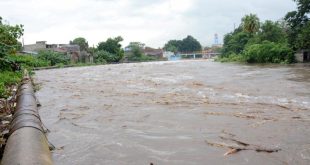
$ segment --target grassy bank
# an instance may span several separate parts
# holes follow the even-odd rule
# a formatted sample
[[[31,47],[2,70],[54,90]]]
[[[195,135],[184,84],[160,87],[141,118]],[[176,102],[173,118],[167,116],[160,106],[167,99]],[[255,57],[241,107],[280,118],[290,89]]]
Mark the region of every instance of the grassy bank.
[[[5,71],[4,72],[0,72],[0,98],[6,98],[10,96],[11,94],[11,87],[17,84],[21,81],[22,75],[22,73],[21,72]]]
[[[36,67],[42,67],[49,66],[49,62],[39,59],[36,57],[28,55],[7,55],[6,57],[1,59],[0,62],[1,63],[0,70],[0,98],[6,98],[13,94],[11,92],[12,86],[16,86],[21,80],[22,76],[22,70],[25,69],[31,70]]]

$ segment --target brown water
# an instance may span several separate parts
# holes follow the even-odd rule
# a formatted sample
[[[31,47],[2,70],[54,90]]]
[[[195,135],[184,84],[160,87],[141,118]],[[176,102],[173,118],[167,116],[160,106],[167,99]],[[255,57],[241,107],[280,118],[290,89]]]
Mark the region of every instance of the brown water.
[[[305,64],[289,65],[244,65],[220,63],[205,61],[179,61],[177,62],[161,62],[96,66],[36,71],[35,82],[41,84],[41,89],[36,93],[42,105],[40,113],[44,123],[51,131],[48,135],[49,140],[58,148],[53,153],[54,164],[73,165],[99,164],[132,165],[147,165],[151,163],[155,165],[204,164],[310,164],[310,66]],[[250,149],[224,156],[231,146],[240,146]],[[256,148],[281,149],[277,152],[256,152]],[[245,146],[237,142],[250,144]]]

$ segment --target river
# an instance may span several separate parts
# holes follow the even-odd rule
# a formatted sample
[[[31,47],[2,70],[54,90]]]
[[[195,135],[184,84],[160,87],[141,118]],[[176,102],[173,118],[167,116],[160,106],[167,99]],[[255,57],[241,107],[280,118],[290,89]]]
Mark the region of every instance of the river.
[[[214,62],[203,60],[189,60],[187,61],[157,62],[108,65],[70,68],[36,71],[35,82],[40,86],[40,90],[36,93],[41,104],[40,114],[44,124],[50,131],[47,139],[57,147],[53,152],[53,157],[55,164],[64,165],[70,164],[75,165],[96,164],[119,165],[156,165],[237,164],[310,164],[310,64],[280,65],[246,65]]]

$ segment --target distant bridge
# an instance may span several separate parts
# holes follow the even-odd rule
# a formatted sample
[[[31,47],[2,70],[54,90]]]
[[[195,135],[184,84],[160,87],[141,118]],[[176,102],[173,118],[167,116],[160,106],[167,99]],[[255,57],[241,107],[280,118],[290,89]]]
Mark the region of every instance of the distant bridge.
[[[179,56],[182,58],[190,58],[194,59],[199,58],[209,59],[213,57],[221,54],[222,53],[218,53],[207,51],[195,51],[197,52],[183,53],[179,53]]]

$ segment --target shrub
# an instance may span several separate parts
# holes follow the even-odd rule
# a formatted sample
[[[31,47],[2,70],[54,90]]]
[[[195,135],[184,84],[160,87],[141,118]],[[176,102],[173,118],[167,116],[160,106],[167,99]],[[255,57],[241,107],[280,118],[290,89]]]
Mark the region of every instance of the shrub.
[[[97,49],[100,51],[96,53],[102,54],[103,52],[101,51],[104,51],[105,52],[104,54],[106,55],[104,59],[108,62],[110,63],[113,62],[118,62],[123,59],[124,55],[124,52],[121,46],[120,42],[123,41],[123,38],[120,36],[113,38],[108,38],[106,41],[102,42],[99,43]],[[106,53],[107,52],[109,52],[109,54]]]
[[[51,51],[40,51],[38,55],[38,58],[41,60],[46,61],[52,66],[56,65],[57,64],[61,63],[65,65],[69,64],[70,62],[70,58],[66,55],[65,54]]]
[[[106,64],[108,62],[113,62],[117,61],[118,57],[115,55],[111,53],[104,50],[99,50],[101,51],[97,51],[95,54],[95,62],[97,63]]]
[[[216,61],[223,62],[246,62],[246,60],[244,56],[240,54],[238,54],[232,53],[232,54],[222,57],[216,59]]]
[[[7,56],[7,59],[15,63],[25,67],[42,67],[47,66],[49,65],[49,61],[45,61],[33,56],[29,55],[11,55]]]
[[[276,43],[268,41],[265,41],[260,44],[255,44],[247,46],[244,52],[243,51],[243,55],[247,62],[252,63],[256,62],[261,63],[290,63],[294,62],[294,57],[292,49],[287,46],[287,44],[281,43]]]
[[[4,58],[0,58],[0,71],[12,71],[12,64],[8,59]]]
[[[4,83],[0,83],[0,98],[6,97],[7,94],[6,89],[4,85]]]
[[[133,61],[141,61],[141,59],[144,55],[140,47],[138,46],[132,46],[130,54],[128,57],[128,60]]]
[[[21,72],[15,72],[7,71],[3,71],[5,72],[0,72],[0,83],[3,83],[5,85],[12,85],[19,82],[21,80],[22,74]]]
[[[0,98],[4,97],[5,98],[9,96],[9,92],[8,92],[6,87],[12,85],[19,83],[21,81],[22,73],[20,72],[15,72],[7,71],[3,71],[5,72],[0,72]]]
[[[152,61],[156,60],[156,58],[147,56],[144,54],[140,47],[136,46],[133,46],[130,54],[128,57],[128,60],[131,61],[140,61],[138,62],[147,61]]]

